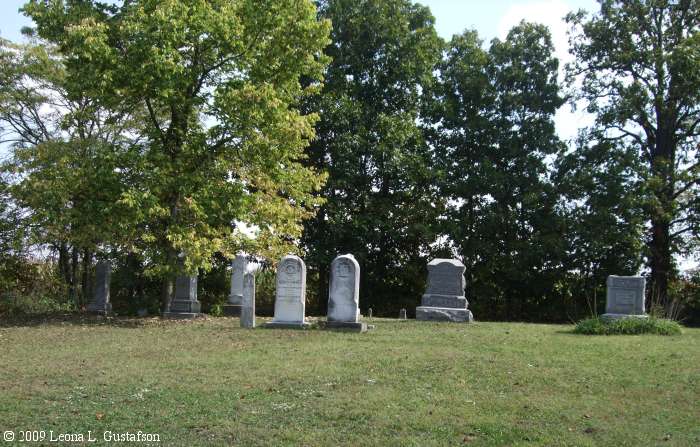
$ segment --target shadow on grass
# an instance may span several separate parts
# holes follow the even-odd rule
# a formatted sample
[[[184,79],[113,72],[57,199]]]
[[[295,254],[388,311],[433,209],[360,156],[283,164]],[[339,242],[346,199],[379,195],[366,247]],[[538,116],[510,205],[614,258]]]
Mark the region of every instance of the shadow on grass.
[[[0,328],[51,326],[71,325],[78,326],[105,326],[127,328],[138,328],[158,326],[174,324],[180,324],[189,322],[206,320],[212,318],[206,315],[194,320],[181,320],[163,319],[158,316],[139,317],[115,316],[104,316],[78,312],[71,313],[49,314],[5,315],[0,315]]]

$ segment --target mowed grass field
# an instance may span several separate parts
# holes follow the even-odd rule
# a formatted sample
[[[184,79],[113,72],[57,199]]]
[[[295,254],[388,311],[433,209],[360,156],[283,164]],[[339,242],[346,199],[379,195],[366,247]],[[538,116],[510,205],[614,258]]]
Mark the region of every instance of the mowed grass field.
[[[98,321],[77,319],[33,324],[0,322],[0,431],[41,430],[57,433],[91,433],[103,445],[103,431],[159,433],[162,446],[228,445],[351,446],[510,445],[577,446],[700,446],[700,329],[685,329],[682,336],[585,336],[571,334],[572,326],[478,322],[472,325],[372,319],[377,329],[361,334],[306,330],[239,329],[237,318],[212,318],[187,322],[152,319]],[[46,442],[21,445],[57,445]]]

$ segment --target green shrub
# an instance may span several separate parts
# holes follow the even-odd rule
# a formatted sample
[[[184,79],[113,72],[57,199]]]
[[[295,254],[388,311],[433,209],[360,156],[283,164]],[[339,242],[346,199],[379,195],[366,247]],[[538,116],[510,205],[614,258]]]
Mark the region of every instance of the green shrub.
[[[681,334],[681,326],[676,321],[651,317],[645,319],[639,318],[631,318],[615,320],[605,320],[598,317],[583,320],[577,323],[574,329],[574,333],[588,335],[626,335],[647,334],[670,335],[677,335]]]

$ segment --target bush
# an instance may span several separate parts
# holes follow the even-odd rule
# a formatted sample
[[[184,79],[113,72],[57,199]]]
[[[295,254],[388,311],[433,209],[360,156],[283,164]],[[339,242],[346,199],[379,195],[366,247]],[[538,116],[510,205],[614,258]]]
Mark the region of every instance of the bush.
[[[681,334],[681,326],[676,321],[651,317],[645,319],[641,318],[631,318],[616,320],[605,320],[598,317],[583,320],[577,323],[573,332],[578,334],[591,335],[627,335],[646,334],[669,335],[677,335]]]

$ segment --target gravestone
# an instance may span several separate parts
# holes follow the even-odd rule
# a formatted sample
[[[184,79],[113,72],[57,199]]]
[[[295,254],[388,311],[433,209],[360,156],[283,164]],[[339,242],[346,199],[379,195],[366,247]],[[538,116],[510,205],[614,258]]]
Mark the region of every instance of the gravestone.
[[[273,320],[265,325],[265,327],[274,328],[302,328],[310,326],[305,319],[306,267],[302,259],[294,255],[286,255],[279,263],[277,267],[276,290],[276,294]]]
[[[111,264],[106,261],[99,261],[96,266],[95,285],[93,299],[87,306],[87,311],[93,313],[101,314],[105,315],[111,313],[112,307],[110,300],[110,290]]]
[[[401,308],[403,309],[400,309],[399,318],[401,320],[407,320],[407,312],[405,308]]]
[[[645,278],[637,276],[616,276],[612,275],[607,277],[606,313],[601,316],[605,319],[640,318],[649,318],[645,313]]]
[[[368,318],[372,318],[373,316],[373,309],[370,307],[368,310]]]
[[[240,326],[244,328],[255,328],[255,278],[254,273],[250,272],[244,274],[243,279],[242,300],[242,304],[240,318]]]
[[[360,321],[359,301],[360,269],[358,262],[351,254],[337,256],[331,264],[330,275],[328,310],[326,327],[330,329],[342,329],[363,332],[367,330],[367,325]]]
[[[223,306],[222,311],[225,316],[240,316],[241,312],[243,295],[243,279],[247,269],[248,263],[247,256],[241,254],[237,255],[232,264],[231,282],[230,289],[230,294],[227,303]]]
[[[163,317],[168,318],[186,319],[200,317],[201,305],[197,298],[197,276],[180,275],[176,277],[175,286],[175,294],[167,311],[163,313]]]
[[[464,292],[466,283],[464,278],[465,266],[457,259],[435,259],[428,264],[428,283],[425,293],[422,297],[421,306],[416,308],[416,320],[429,320],[463,322],[473,322],[473,315],[467,308],[468,304]]]

